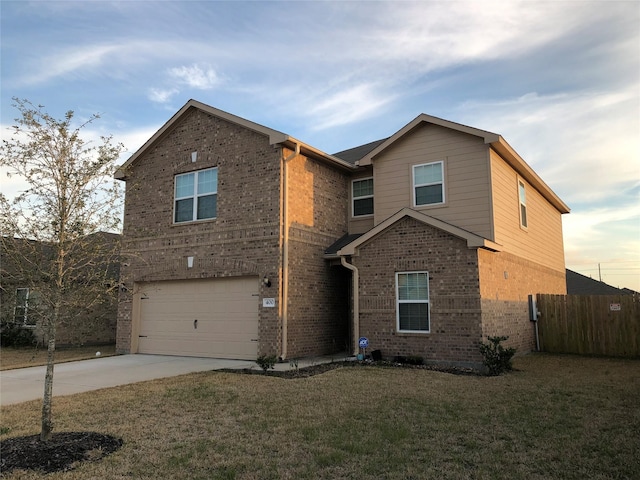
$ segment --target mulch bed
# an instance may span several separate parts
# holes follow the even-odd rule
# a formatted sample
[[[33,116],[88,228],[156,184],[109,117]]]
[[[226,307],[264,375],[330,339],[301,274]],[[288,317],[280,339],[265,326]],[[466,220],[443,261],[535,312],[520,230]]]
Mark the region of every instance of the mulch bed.
[[[123,443],[122,439],[111,436],[93,432],[61,432],[52,433],[50,439],[45,442],[40,441],[39,435],[9,438],[0,441],[0,475],[5,475],[14,470],[37,470],[47,473],[71,470],[80,462],[97,461],[119,449]]]
[[[418,365],[397,362],[383,361],[374,361],[366,360],[364,361],[343,361],[319,364],[297,369],[294,368],[286,371],[268,370],[265,372],[260,369],[225,369],[215,370],[220,372],[256,375],[263,375],[288,379],[294,379],[305,378],[324,373],[337,368],[362,367],[391,368],[399,368],[428,370],[435,371],[457,375],[468,375],[477,376],[483,374],[475,369],[469,368],[439,365],[426,365],[422,364]]]

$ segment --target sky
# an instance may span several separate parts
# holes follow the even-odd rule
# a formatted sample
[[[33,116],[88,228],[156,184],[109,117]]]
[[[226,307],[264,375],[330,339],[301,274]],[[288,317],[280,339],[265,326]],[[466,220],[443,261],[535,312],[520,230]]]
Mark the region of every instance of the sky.
[[[285,133],[330,154],[392,135],[422,112],[502,135],[572,210],[563,219],[566,267],[618,287],[640,290],[640,1],[468,1],[376,2],[50,1],[0,1],[1,78],[0,133],[6,139],[17,112],[12,106],[12,97],[29,99],[60,119],[70,109],[80,120],[98,112],[102,118],[91,126],[93,135],[110,134],[127,147],[122,163],[191,98]],[[19,189],[19,180],[1,175],[0,185],[7,196]]]

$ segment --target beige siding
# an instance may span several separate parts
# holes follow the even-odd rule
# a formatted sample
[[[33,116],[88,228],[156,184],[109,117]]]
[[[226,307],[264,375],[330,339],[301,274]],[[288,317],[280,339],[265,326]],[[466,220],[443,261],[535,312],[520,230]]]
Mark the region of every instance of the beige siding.
[[[479,138],[431,124],[424,124],[405,136],[374,160],[375,210],[375,224],[379,223],[403,208],[410,207],[491,240],[492,234],[488,158],[488,146]],[[422,207],[413,207],[413,189],[412,166],[437,161],[444,161],[445,191],[445,204]]]
[[[504,251],[564,273],[565,268],[563,243],[561,214],[543,198],[541,194],[523,179],[495,152],[491,151],[490,155],[491,161],[492,191],[494,209],[495,241],[504,246]],[[518,179],[525,184],[527,209],[528,225],[526,229],[520,227],[520,208],[518,192]]]

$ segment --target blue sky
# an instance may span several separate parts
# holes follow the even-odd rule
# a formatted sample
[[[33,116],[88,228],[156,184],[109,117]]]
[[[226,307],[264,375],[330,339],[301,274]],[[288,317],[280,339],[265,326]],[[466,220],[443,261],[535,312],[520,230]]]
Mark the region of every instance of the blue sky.
[[[501,134],[573,210],[563,219],[567,268],[598,278],[598,263],[605,282],[640,290],[640,3],[636,1],[328,2],[299,2],[1,1],[1,123],[3,139],[16,114],[10,97],[17,96],[44,105],[49,113],[59,117],[73,109],[79,119],[100,112],[94,135],[110,133],[128,148],[123,162],[191,97],[197,100],[289,134],[330,153],[391,135],[421,112]],[[2,176],[2,190],[9,194],[20,185]]]

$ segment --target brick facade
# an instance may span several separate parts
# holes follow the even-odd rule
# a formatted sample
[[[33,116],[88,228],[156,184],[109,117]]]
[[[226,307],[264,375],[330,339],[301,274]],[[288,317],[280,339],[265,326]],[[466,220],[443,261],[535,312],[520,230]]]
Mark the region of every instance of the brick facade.
[[[488,335],[509,335],[509,343],[522,352],[534,347],[534,329],[528,318],[528,294],[544,292],[565,293],[564,273],[509,252],[494,252],[502,247],[492,243],[496,239],[455,223],[456,216],[448,217],[454,202],[424,210],[443,230],[407,215],[357,246],[357,253],[348,259],[359,269],[359,289],[353,293],[351,271],[337,265],[336,254],[325,256],[324,250],[345,234],[362,233],[364,223],[351,219],[350,182],[360,174],[363,167],[351,166],[282,134],[190,101],[155,137],[153,141],[122,168],[121,178],[126,178],[126,191],[122,278],[118,315],[117,351],[135,353],[140,312],[133,299],[139,282],[204,278],[253,277],[260,283],[258,315],[259,353],[294,358],[350,350],[352,343],[352,301],[354,293],[359,296],[359,334],[369,338],[371,349],[381,350],[384,357],[421,356],[427,361],[476,366],[482,361],[477,344]],[[173,224],[175,175],[213,167],[218,167],[217,217],[213,220]],[[429,272],[430,333],[401,333],[397,331],[395,276],[396,272]],[[479,185],[477,171],[467,167],[487,164],[485,154],[464,157],[465,168],[454,168],[455,155],[448,160],[448,176],[461,175],[462,185],[471,175]],[[491,209],[481,209],[468,218],[492,231],[494,223]],[[398,198],[398,188],[411,189],[408,179],[396,188],[376,188],[376,200]],[[424,162],[422,150],[412,150],[410,163]],[[277,298],[277,308],[262,308],[262,298]],[[552,240],[554,251],[561,250],[561,231]],[[487,196],[494,192],[484,184],[478,191]],[[561,214],[551,202],[540,207]],[[532,231],[518,235],[525,244]],[[272,281],[269,288],[261,283],[265,275]],[[448,195],[454,195],[452,176],[449,185]],[[187,267],[187,258],[193,257],[193,267]],[[304,146],[304,154],[292,148]],[[489,147],[482,141],[482,154]],[[358,224],[358,233],[348,229]],[[422,143],[420,148],[428,150],[430,145]],[[468,233],[476,243],[468,243]],[[546,225],[555,232],[555,224]]]
[[[456,364],[476,364],[481,360],[477,346],[482,334],[482,319],[477,254],[475,249],[469,249],[465,241],[407,216],[360,248],[359,255],[353,258],[353,264],[359,269],[360,281],[360,334],[369,338],[370,349],[379,349],[384,357],[391,358],[395,356],[422,356],[426,361]],[[429,275],[430,307],[430,333],[398,333],[396,326],[396,307],[395,272],[427,271]]]
[[[528,296],[543,292],[559,294],[566,294],[566,281],[564,271],[557,271],[505,252],[491,252],[479,250],[479,270],[482,300],[482,312],[483,338],[497,335],[510,337],[505,344],[516,348],[520,354],[535,349],[535,324],[529,320],[529,311]]]
[[[254,276],[260,285],[259,312],[259,354],[283,354],[281,308],[262,308],[262,297],[281,299],[281,285],[283,246],[281,226],[282,159],[290,156],[291,151],[270,145],[266,136],[193,108],[168,133],[144,153],[127,173],[123,254],[125,258],[121,274],[125,290],[120,293],[117,340],[117,350],[122,353],[136,351],[135,321],[133,295],[138,282],[243,276]],[[328,266],[322,256],[323,250],[346,231],[347,179],[342,172],[299,154],[287,162],[288,180],[289,198],[289,282],[288,357],[330,353],[343,349],[348,321],[343,283]],[[211,167],[218,167],[217,219],[181,224],[173,224],[174,175]],[[272,281],[271,287],[263,286],[261,280],[266,275]],[[194,257],[193,267],[187,267],[187,257]],[[197,161],[192,163],[191,152],[197,152]]]
[[[260,286],[260,296],[279,297],[280,245],[280,198],[277,186],[280,182],[281,151],[270,145],[267,137],[193,108],[184,115],[170,131],[150,148],[127,173],[123,244],[124,261],[120,275],[127,291],[121,291],[118,316],[117,349],[123,353],[132,351],[133,294],[137,282],[243,276],[255,276],[257,283],[266,275],[273,280],[271,287]],[[181,224],[173,224],[174,175],[211,167],[218,167],[217,219]],[[277,309],[263,308],[260,302],[259,314],[260,353],[271,354],[280,351],[280,342]],[[194,257],[194,267],[187,268],[187,257]],[[197,152],[197,161],[192,163],[191,152]]]

